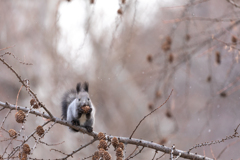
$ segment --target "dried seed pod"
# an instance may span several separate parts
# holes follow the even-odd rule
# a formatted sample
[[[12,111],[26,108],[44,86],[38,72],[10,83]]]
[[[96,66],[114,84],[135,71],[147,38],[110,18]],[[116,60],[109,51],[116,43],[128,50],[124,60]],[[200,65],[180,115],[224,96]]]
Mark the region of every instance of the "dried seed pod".
[[[166,52],[166,51],[170,50],[172,42],[172,40],[170,36],[167,36],[163,44],[162,45],[162,50]]]
[[[89,112],[90,108],[89,106],[83,106],[82,109],[85,114],[87,114]]]
[[[122,0],[122,4],[125,4],[126,0]]]
[[[121,142],[120,142],[117,147],[119,148],[123,148],[121,149],[124,150],[124,144]]]
[[[122,15],[123,13],[122,9],[120,7],[117,12],[119,15]]]
[[[156,91],[155,95],[156,97],[157,98],[161,98],[162,95],[160,90]]]
[[[18,156],[20,158],[18,159],[25,160],[27,159],[27,154],[23,152],[20,152]]]
[[[237,38],[234,36],[232,36],[232,43],[236,43],[235,44],[237,43]]]
[[[107,151],[104,151],[103,158],[105,160],[111,160],[112,157],[111,156]]]
[[[103,148],[105,150],[106,150],[108,146],[106,141],[104,140],[100,140],[98,147],[98,149]]]
[[[98,135],[97,135],[99,140],[103,140],[101,139],[105,140],[106,138],[105,139],[105,134],[101,132],[99,132]]]
[[[100,148],[98,152],[100,157],[103,157],[105,150],[102,148]]]
[[[170,110],[168,109],[167,108],[166,115],[169,119],[170,118],[172,117],[172,114]]]
[[[221,57],[220,52],[216,52],[215,54],[216,58],[216,63],[219,64],[221,63]]]
[[[187,33],[185,37],[186,41],[189,41],[191,37],[190,37],[189,33],[188,35]]]
[[[38,109],[39,107],[39,105],[38,104],[34,104],[33,107],[34,109]]]
[[[44,134],[44,130],[42,126],[38,126],[36,129],[37,134],[40,136],[42,136]]]
[[[148,108],[151,112],[153,109],[153,104],[151,103],[148,104]]]
[[[116,156],[119,157],[123,157],[123,152],[122,148],[117,148],[116,152]]]
[[[17,133],[14,129],[10,129],[8,132],[10,137],[12,137],[16,138],[17,137]]]
[[[30,154],[30,150],[31,152],[29,145],[28,144],[24,144],[22,148],[23,149],[23,153],[28,154]]]
[[[149,54],[147,57],[147,60],[150,64],[152,61],[152,55]]]
[[[15,118],[18,123],[23,123],[25,119],[25,113],[23,111],[19,110],[15,115]]]
[[[171,64],[173,62],[174,58],[173,54],[169,54],[168,60]]]
[[[211,76],[208,76],[207,78],[207,82],[211,82]]]
[[[90,4],[94,4],[94,0],[90,0]]]
[[[31,99],[30,101],[30,105],[33,106],[35,103],[36,102],[35,99]]]
[[[170,50],[171,47],[172,46],[166,43],[163,43],[162,46],[162,50],[166,52],[169,50]]]
[[[123,158],[121,157],[117,157],[116,160],[123,160]]]
[[[170,45],[172,44],[172,40],[170,36],[168,36],[167,35],[166,40],[165,42]]]
[[[227,97],[227,93],[224,91],[220,93],[220,96],[224,98]]]
[[[167,140],[167,138],[164,138],[160,140],[159,144],[163,145],[166,144]]]
[[[99,151],[96,151],[93,156],[92,159],[93,160],[98,160],[100,157],[100,155]]]
[[[118,139],[115,137],[113,137],[111,141],[112,144],[115,149],[119,143]]]

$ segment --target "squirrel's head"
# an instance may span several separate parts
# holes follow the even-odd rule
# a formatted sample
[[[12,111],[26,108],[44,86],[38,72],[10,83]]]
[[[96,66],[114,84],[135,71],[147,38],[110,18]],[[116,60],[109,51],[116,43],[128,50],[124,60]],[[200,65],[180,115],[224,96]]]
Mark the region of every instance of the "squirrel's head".
[[[87,82],[84,82],[82,86],[81,83],[78,83],[76,87],[77,95],[78,107],[80,107],[87,106],[92,107],[91,104],[91,102],[88,91],[89,85]]]

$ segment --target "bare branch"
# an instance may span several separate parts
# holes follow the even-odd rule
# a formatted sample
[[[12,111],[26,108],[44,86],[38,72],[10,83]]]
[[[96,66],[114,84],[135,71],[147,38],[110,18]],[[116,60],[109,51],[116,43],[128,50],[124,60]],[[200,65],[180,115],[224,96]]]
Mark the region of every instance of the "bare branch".
[[[54,122],[55,122],[62,125],[68,126],[81,132],[82,133],[87,134],[90,136],[94,137],[94,141],[97,136],[98,133],[94,132],[89,133],[85,128],[72,125],[69,123],[61,119],[56,117],[52,117],[52,118],[48,115],[44,113],[40,113],[40,112],[34,110],[30,110],[29,108],[17,106],[17,109],[16,106],[8,103],[4,103],[0,101],[0,106],[12,110],[21,110],[25,112],[28,112],[37,116],[43,117],[49,120],[49,121],[45,123]],[[144,140],[138,139],[133,138],[131,139],[127,137],[121,137],[106,135],[107,140],[111,141],[110,140],[114,137],[117,137],[119,141],[124,143],[125,144],[130,144],[138,146],[141,146],[145,148],[148,148],[163,152],[167,154],[168,154],[171,152],[171,148],[152,142]],[[181,156],[179,156],[186,159],[205,160],[211,160],[213,159],[204,156],[176,149],[175,149],[173,153],[173,155],[178,156],[181,152]],[[13,149],[12,153],[9,154],[9,157],[11,157],[15,154],[19,147],[23,145],[36,131],[35,131],[26,139],[25,139],[21,145]]]
[[[209,142],[208,142],[197,144],[191,148],[190,148],[188,152],[189,152],[193,149],[205,146],[209,146],[215,144],[223,142],[227,140],[235,138],[239,138],[240,136],[237,131],[239,126],[240,126],[240,123],[234,130],[234,134],[229,136],[225,136],[227,137],[220,140],[217,140]]]
[[[173,89],[170,94],[164,103],[157,108],[150,112],[150,113],[143,117],[144,118],[140,120],[140,121],[134,130],[129,138],[131,139],[133,135],[143,120],[146,118],[158,109],[161,108],[165,103],[166,105],[166,103],[170,97],[173,91]]]

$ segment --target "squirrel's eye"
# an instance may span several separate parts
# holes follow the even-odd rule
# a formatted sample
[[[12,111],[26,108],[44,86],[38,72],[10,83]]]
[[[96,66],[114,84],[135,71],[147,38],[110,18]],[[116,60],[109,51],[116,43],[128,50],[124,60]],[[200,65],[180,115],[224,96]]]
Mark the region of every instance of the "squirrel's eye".
[[[77,99],[80,101],[81,99],[82,98]]]
[[[88,102],[90,100],[88,97]]]

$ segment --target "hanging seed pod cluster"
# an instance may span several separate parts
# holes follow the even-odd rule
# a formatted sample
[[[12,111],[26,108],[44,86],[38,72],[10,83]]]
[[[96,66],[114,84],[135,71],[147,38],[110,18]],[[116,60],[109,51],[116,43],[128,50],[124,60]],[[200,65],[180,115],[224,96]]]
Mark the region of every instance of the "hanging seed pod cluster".
[[[111,142],[116,151],[116,155],[117,159],[121,160],[124,156],[122,155],[124,155],[123,152],[124,148],[124,144],[121,142],[119,142],[118,138],[114,137],[113,137]]]
[[[117,137],[113,137],[110,144],[108,144],[106,139],[107,139],[104,133],[100,132],[99,132],[97,136],[99,140],[98,149],[93,155],[92,158],[92,160],[111,160],[112,158],[112,157],[107,150],[109,149],[111,145],[110,145],[111,143],[115,151],[116,157],[117,160],[122,160],[124,157],[124,151],[123,153],[124,147],[124,145],[121,141],[120,143]]]
[[[108,147],[107,142],[105,139],[106,139],[105,136],[105,134],[101,132],[99,132],[97,137],[98,137],[99,140],[98,151],[95,152],[92,158],[92,160],[97,160],[101,159],[106,160],[111,160],[112,158],[108,151],[107,152]]]

